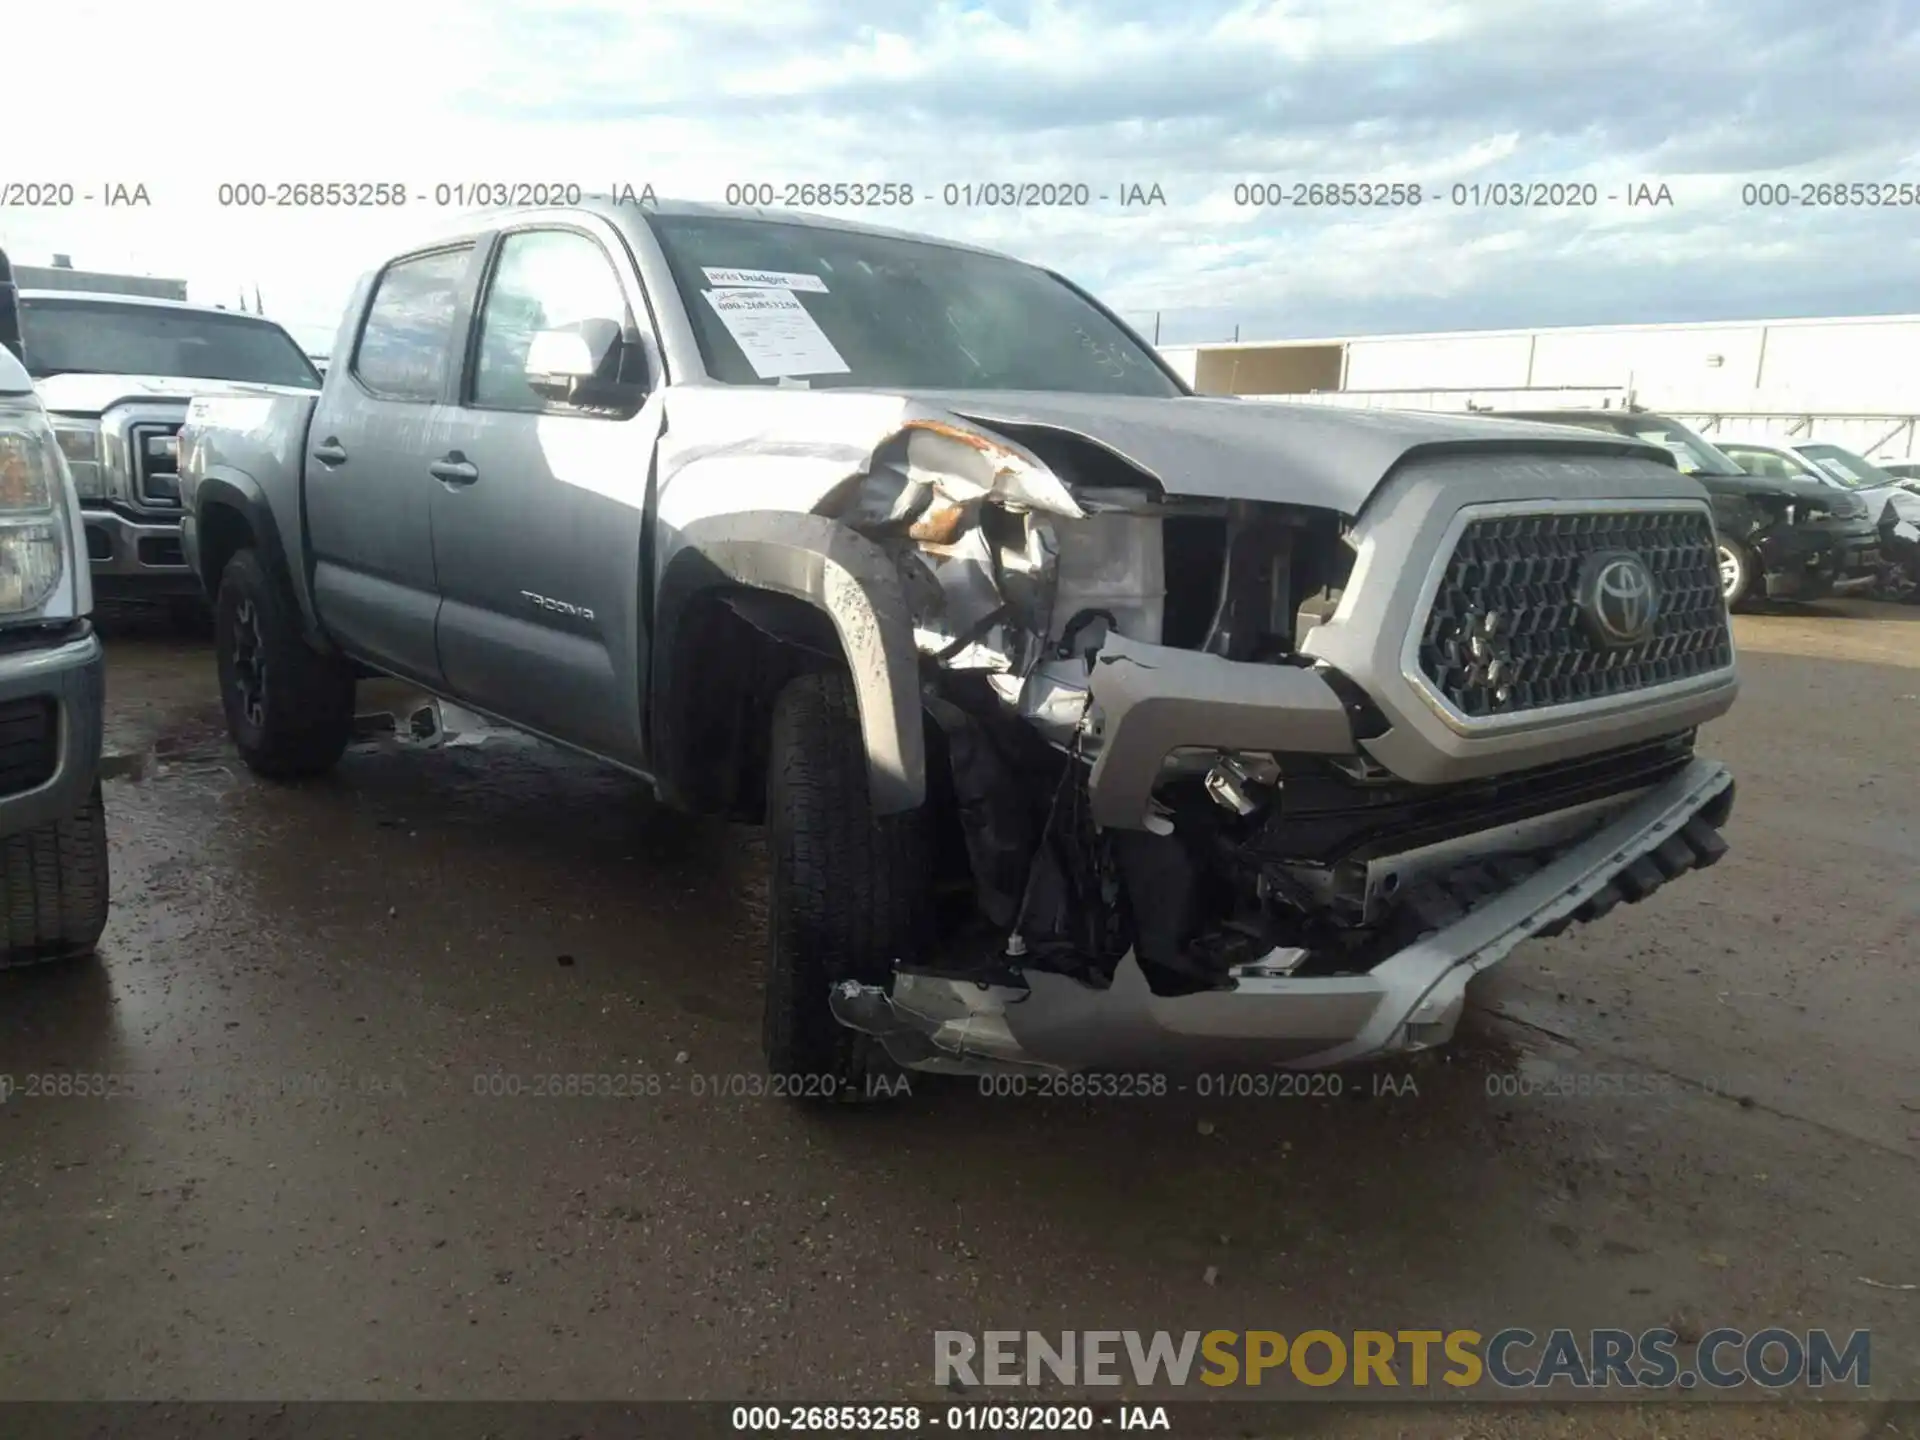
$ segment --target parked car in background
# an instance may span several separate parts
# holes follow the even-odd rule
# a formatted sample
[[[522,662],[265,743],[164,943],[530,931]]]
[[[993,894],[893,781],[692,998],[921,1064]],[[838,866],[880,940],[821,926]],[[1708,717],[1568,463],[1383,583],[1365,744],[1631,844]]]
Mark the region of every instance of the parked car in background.
[[[1731,609],[1755,600],[1815,600],[1841,589],[1868,587],[1876,583],[1881,560],[1876,519],[1865,502],[1811,478],[1751,475],[1697,432],[1671,417],[1631,408],[1619,410],[1576,409],[1496,412],[1502,417],[1573,426],[1636,438],[1668,449],[1681,471],[1699,481],[1711,499],[1717,537],[1717,554],[1723,596]]]
[[[82,505],[86,549],[97,593],[102,599],[162,602],[188,615],[201,611],[200,585],[181,554],[176,434],[192,396],[231,389],[312,394],[321,378],[286,330],[266,319],[183,302],[62,290],[26,291],[19,296],[24,363],[52,420]]]
[[[103,651],[89,620],[93,596],[84,555],[78,497],[48,418],[11,343],[18,322],[9,263],[0,251],[0,967],[85,955],[94,949],[109,915],[109,867],[100,772],[104,707]]]
[[[1752,442],[1721,443],[1720,448],[1752,473],[1782,474],[1811,479],[1844,491],[1867,505],[1876,522],[1883,561],[1877,592],[1884,598],[1907,601],[1920,597],[1920,495],[1891,473],[1851,451],[1832,443],[1811,441],[1782,446]]]
[[[1366,414],[1198,397],[1113,313],[1057,273],[970,246],[841,221],[676,204],[602,203],[465,217],[389,259],[356,288],[320,395],[197,398],[181,435],[187,554],[217,602],[216,658],[229,729],[250,768],[283,779],[327,771],[349,743],[356,674],[379,671],[649,778],[670,804],[767,826],[771,874],[763,1040],[768,1067],[797,1098],[858,1098],[895,1066],[953,1073],[1249,1064],[1311,1068],[1442,1044],[1455,1031],[1469,980],[1526,939],[1598,917],[1722,856],[1733,777],[1693,749],[1696,730],[1732,705],[1738,684],[1707,499],[1663,451],[1630,439],[1461,416]]]
[[[1879,468],[1910,488],[1920,484],[1920,461],[1900,460],[1879,463]]]

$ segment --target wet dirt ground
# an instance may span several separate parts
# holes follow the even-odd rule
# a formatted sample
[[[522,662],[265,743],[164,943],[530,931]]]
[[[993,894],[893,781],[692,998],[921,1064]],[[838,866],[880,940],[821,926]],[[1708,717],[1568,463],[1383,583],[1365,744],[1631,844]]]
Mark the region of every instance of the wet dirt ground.
[[[97,962],[0,975],[0,1068],[16,1085],[0,1112],[0,1396],[15,1398],[948,1398],[931,1387],[935,1330],[1614,1327],[1871,1328],[1876,1393],[1920,1394],[1920,610],[1842,602],[1739,620],[1745,693],[1703,742],[1740,777],[1726,861],[1597,926],[1527,946],[1482,983],[1470,1036],[1446,1053],[1367,1074],[1315,1098],[993,1099],[952,1081],[881,1109],[816,1115],[758,1094],[762,892],[755,834],[659,811],[637,782],[511,737],[434,749],[371,738],[320,783],[278,788],[247,775],[225,741],[206,643],[126,624],[108,646],[114,910]],[[1443,1412],[1280,1406],[1265,1434],[1899,1434],[1887,1409],[1698,1406],[1550,1413],[1509,1404]],[[110,1095],[22,1094],[23,1077],[66,1074]]]

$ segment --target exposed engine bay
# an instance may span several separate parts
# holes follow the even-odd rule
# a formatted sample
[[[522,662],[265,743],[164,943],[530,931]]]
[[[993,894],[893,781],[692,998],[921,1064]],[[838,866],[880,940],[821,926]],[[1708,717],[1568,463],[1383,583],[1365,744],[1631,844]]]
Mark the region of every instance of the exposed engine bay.
[[[994,422],[993,431],[911,422],[825,511],[879,544],[897,565],[913,616],[929,730],[928,799],[939,818],[936,947],[900,963],[894,1004],[857,986],[834,998],[842,1022],[882,1035],[898,1058],[932,1069],[1019,1055],[1011,1040],[926,1042],[927,1032],[985,1034],[974,1007],[1017,1006],[1035,987],[1142,988],[1142,1002],[1337,977],[1362,977],[1527,880],[1693,764],[1693,727],[1440,785],[1408,781],[1367,753],[1363,743],[1390,725],[1363,688],[1302,648],[1309,634],[1339,611],[1358,557],[1350,519],[1325,508],[1168,494],[1156,479],[1095,440],[1053,429]],[[1643,895],[1725,850],[1714,825],[1687,811],[1682,838],[1657,861],[1642,856],[1527,933],[1549,933]],[[1481,615],[1455,639],[1481,657],[1497,627]],[[907,1028],[898,1007],[944,986]]]

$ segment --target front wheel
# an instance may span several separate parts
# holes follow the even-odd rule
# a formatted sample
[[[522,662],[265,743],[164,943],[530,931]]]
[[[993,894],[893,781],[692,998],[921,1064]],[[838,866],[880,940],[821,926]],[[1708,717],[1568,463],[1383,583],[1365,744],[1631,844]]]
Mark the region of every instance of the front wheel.
[[[768,1067],[800,1099],[863,1100],[898,1072],[877,1039],[841,1025],[829,1008],[829,989],[844,980],[885,986],[895,960],[913,953],[926,923],[927,870],[924,861],[924,810],[881,817],[871,811],[866,753],[851,678],[842,671],[797,677],[780,692],[773,707],[768,760],[766,835],[770,860],[769,949],[762,1042]]]
[[[101,786],[98,781],[74,814],[0,841],[0,968],[79,957],[92,953],[107,921],[110,886],[108,848]]]
[[[223,704],[231,736],[245,763],[256,773],[273,779],[293,779],[325,772],[337,762],[351,737],[355,691],[353,670],[343,659],[316,651],[300,633],[293,597],[271,576],[254,550],[245,548],[234,555],[224,571],[216,606],[216,655]]]
[[[1724,538],[1718,541],[1717,550],[1718,571],[1724,600],[1729,610],[1738,608],[1750,599],[1757,572],[1757,562],[1753,552],[1737,541]]]

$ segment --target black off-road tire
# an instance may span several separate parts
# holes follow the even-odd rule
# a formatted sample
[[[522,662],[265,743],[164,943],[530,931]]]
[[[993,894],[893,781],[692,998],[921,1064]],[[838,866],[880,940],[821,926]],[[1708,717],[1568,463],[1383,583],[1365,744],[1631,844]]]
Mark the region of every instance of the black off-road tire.
[[[215,609],[215,646],[222,701],[231,736],[245,763],[256,773],[272,779],[296,779],[324,773],[337,763],[352,735],[356,677],[346,660],[317,652],[300,634],[295,601],[279,578],[270,574],[254,549],[241,549],[230,559],[224,572]]]
[[[107,922],[110,892],[108,848],[101,786],[97,780],[88,796],[72,815],[0,840],[0,922],[4,922],[4,948],[0,948],[0,969],[91,955]]]
[[[802,1100],[854,1102],[883,1097],[902,1076],[877,1039],[841,1025],[828,1006],[831,986],[849,980],[886,986],[896,959],[913,954],[926,929],[929,902],[924,809],[877,818],[871,810],[866,757],[852,680],[844,671],[797,677],[780,692],[773,709],[768,759],[766,838],[770,861],[769,936],[763,1038],[767,1066],[784,1092]]]
[[[1729,611],[1738,609],[1757,599],[1764,598],[1765,584],[1757,558],[1752,550],[1738,541],[1723,537],[1717,541],[1717,561],[1721,576],[1723,597]]]

